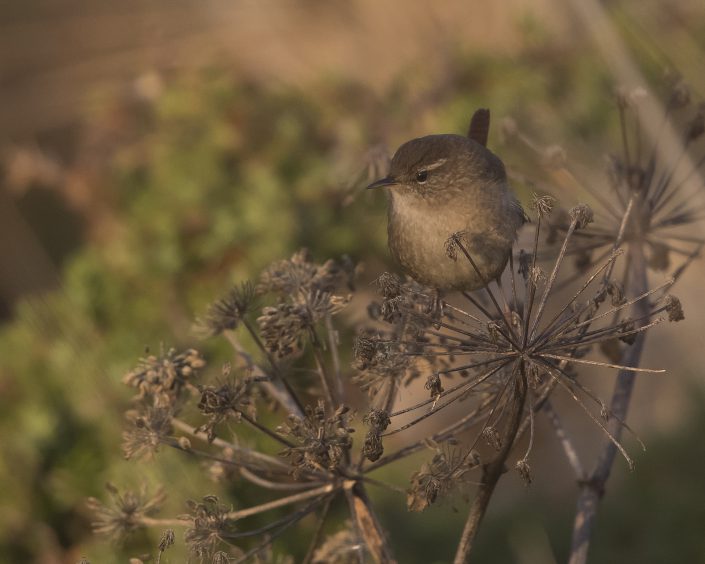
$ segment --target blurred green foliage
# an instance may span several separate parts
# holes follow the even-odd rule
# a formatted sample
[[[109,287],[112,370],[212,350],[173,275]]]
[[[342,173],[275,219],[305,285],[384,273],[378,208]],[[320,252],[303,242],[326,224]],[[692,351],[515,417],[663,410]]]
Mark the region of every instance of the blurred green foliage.
[[[121,108],[119,139],[95,165],[100,172],[99,195],[108,205],[110,225],[100,226],[66,264],[60,290],[17,304],[14,319],[0,329],[0,492],[0,561],[7,562],[40,561],[63,550],[67,561],[86,555],[94,562],[108,562],[155,549],[157,536],[144,536],[120,549],[91,538],[82,499],[90,495],[102,497],[105,480],[136,485],[143,479],[166,482],[184,498],[171,500],[177,514],[183,499],[213,492],[204,488],[195,462],[166,452],[154,464],[139,467],[120,461],[120,431],[129,393],[119,381],[147,345],[194,343],[190,327],[195,316],[234,281],[253,277],[267,262],[287,256],[304,245],[319,259],[347,254],[375,265],[386,262],[384,210],[378,195],[364,193],[369,148],[380,142],[392,148],[412,135],[442,131],[464,132],[473,109],[489,105],[495,118],[489,145],[498,146],[498,117],[511,113],[521,122],[541,131],[544,139],[576,138],[588,144],[606,133],[612,111],[609,79],[594,53],[582,46],[557,53],[533,22],[527,22],[527,48],[517,58],[450,52],[445,69],[409,68],[382,94],[362,85],[324,79],[301,88],[245,80],[230,71],[215,69],[166,79],[163,92],[153,100]],[[415,521],[417,515],[396,517],[407,532],[417,525],[425,543],[441,538],[450,543],[457,533],[453,518],[435,518],[444,506]],[[624,525],[651,502],[637,491],[620,514],[615,497],[604,508]],[[212,365],[228,357],[226,350],[205,346]],[[659,480],[656,466],[638,474],[638,480]],[[91,126],[94,134],[110,136],[99,121]],[[625,488],[648,487],[636,480]],[[664,452],[678,447],[678,442],[666,444]],[[615,554],[596,546],[595,554]],[[411,547],[400,561],[411,561]],[[634,508],[637,497],[645,507]]]

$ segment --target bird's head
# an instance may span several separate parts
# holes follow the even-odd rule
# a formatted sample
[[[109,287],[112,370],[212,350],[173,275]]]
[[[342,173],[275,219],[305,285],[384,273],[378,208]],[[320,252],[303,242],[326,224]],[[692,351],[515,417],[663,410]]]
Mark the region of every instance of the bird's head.
[[[445,134],[443,135],[431,135],[411,140],[401,145],[392,158],[388,176],[369,185],[368,188],[388,187],[394,196],[411,196],[441,200],[450,199],[457,192],[466,190],[473,182],[499,179],[505,175],[502,162],[483,146],[471,139],[459,135]]]

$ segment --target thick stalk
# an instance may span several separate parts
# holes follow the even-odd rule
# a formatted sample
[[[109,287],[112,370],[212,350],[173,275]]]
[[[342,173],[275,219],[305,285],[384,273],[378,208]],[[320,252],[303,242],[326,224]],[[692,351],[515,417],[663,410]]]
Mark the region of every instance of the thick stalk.
[[[523,363],[521,369],[516,375],[517,380],[514,389],[514,394],[511,411],[500,451],[494,459],[483,467],[482,483],[479,487],[469,512],[455,556],[454,564],[462,564],[467,562],[476,536],[496,486],[501,476],[506,470],[505,464],[513,447],[522,419],[527,392],[527,383]]]
[[[580,489],[574,521],[569,564],[586,564],[592,534],[594,530],[599,503],[603,495],[617,451],[616,445],[608,441],[604,446],[593,470],[589,476],[580,483]],[[616,439],[620,439],[623,427],[620,422],[626,419],[636,375],[633,371],[621,370],[618,374],[609,409],[613,415],[608,425],[608,429]],[[648,291],[648,285],[645,261],[642,246],[638,243],[629,246],[632,269],[632,282],[631,293],[636,296]],[[637,333],[636,341],[624,351],[619,364],[627,366],[638,366],[642,355],[646,332]],[[634,304],[634,317],[641,318],[649,315],[649,300],[640,300]],[[640,323],[646,323],[646,319]]]
[[[396,564],[386,539],[386,535],[376,515],[371,506],[363,485],[358,481],[351,480],[345,483],[345,490],[353,523],[371,556],[373,561],[377,564]]]

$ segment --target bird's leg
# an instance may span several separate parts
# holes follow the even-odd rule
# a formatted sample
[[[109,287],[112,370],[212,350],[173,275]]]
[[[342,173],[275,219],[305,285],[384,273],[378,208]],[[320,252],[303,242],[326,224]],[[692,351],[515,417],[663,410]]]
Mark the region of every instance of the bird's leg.
[[[430,310],[429,314],[434,320],[434,326],[436,329],[440,329],[440,325],[436,326],[435,321],[439,320],[443,317],[444,309],[444,304],[442,292],[438,289],[433,289],[432,296],[432,300],[430,306]]]

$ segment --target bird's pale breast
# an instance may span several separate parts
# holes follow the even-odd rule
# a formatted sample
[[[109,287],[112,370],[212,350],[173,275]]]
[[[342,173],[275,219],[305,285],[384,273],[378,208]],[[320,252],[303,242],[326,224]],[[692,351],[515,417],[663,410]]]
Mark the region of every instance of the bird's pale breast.
[[[505,198],[495,196],[485,207],[470,199],[472,195],[459,194],[450,205],[443,205],[441,209],[426,199],[393,196],[390,204],[388,230],[390,250],[400,264],[413,278],[422,283],[443,290],[474,290],[500,275],[505,266],[515,237],[517,225],[509,225]],[[464,232],[465,245],[482,276],[462,254],[455,261],[446,254],[446,243],[453,233]],[[501,191],[504,187],[493,187]]]

